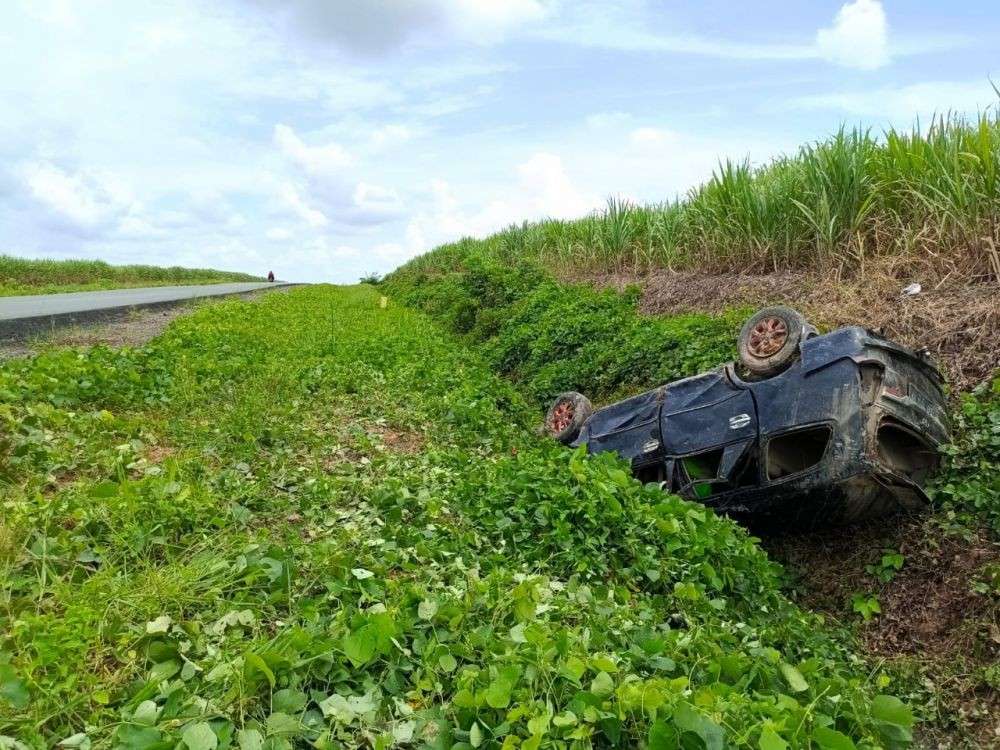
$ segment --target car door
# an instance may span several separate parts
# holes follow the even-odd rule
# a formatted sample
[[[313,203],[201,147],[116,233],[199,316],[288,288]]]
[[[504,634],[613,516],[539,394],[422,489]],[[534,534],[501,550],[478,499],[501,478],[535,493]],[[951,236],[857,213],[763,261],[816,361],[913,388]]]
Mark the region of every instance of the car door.
[[[677,382],[666,387],[660,417],[662,441],[668,464],[667,474],[673,490],[700,499],[759,482],[759,472],[756,461],[758,430],[758,418],[753,397],[750,391],[733,383],[724,368]]]

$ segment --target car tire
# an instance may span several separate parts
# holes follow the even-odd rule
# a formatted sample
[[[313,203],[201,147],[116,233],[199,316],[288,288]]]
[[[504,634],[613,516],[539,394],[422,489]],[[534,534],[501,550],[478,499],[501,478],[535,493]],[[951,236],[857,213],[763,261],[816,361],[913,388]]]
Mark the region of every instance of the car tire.
[[[580,393],[571,391],[560,394],[553,402],[546,415],[544,427],[546,434],[564,444],[568,444],[577,438],[582,428],[593,412],[592,403]]]
[[[752,375],[764,378],[778,374],[788,368],[798,355],[800,343],[816,331],[797,310],[783,306],[775,306],[761,309],[747,320],[740,333],[738,343],[739,356],[742,364]]]

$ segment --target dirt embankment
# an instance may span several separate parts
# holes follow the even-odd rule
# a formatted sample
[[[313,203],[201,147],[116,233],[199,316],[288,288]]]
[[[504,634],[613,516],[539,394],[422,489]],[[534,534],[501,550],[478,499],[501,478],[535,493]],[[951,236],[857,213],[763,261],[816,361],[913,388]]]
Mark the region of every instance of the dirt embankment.
[[[996,281],[960,279],[925,269],[924,274],[908,266],[895,267],[888,261],[848,277],[833,273],[786,271],[752,275],[736,273],[711,274],[661,271],[645,275],[615,274],[592,275],[568,280],[585,281],[621,289],[637,283],[643,291],[639,309],[648,314],[670,314],[694,311],[709,312],[740,306],[755,308],[773,304],[786,304],[801,310],[812,322],[825,329],[858,324],[879,330],[890,338],[917,349],[926,347],[942,366],[954,390],[967,390],[988,377],[1000,361],[1000,285]],[[901,291],[913,282],[921,284],[922,292],[908,297]]]
[[[922,748],[993,747],[1000,739],[1000,694],[991,672],[1000,664],[1000,599],[990,593],[992,572],[1000,569],[1000,546],[984,532],[949,533],[933,516],[881,519],[861,525],[767,538],[762,543],[771,556],[784,564],[793,577],[794,595],[800,604],[841,621],[859,621],[858,640],[872,658],[912,664],[919,671],[931,697],[923,710],[940,718],[921,727]],[[874,594],[882,612],[863,624],[850,608],[853,594]],[[886,552],[900,555],[901,567],[887,580],[880,580],[873,572]]]

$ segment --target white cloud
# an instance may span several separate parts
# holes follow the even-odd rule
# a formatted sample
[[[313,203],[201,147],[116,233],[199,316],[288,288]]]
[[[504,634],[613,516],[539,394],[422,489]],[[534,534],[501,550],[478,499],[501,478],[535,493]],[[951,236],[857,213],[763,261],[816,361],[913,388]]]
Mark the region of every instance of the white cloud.
[[[477,201],[473,207],[462,204],[450,183],[438,178],[430,183],[431,209],[416,214],[407,225],[405,244],[393,247],[400,261],[425,251],[438,244],[457,240],[464,236],[483,237],[514,223],[549,218],[577,218],[601,206],[604,200],[596,195],[589,195],[578,187],[568,175],[560,158],[552,153],[539,152],[516,167],[518,179],[502,186],[493,198]]]
[[[49,211],[51,216],[74,231],[85,233],[114,226],[119,220],[140,207],[127,188],[111,177],[80,171],[75,173],[66,171],[50,163],[40,162],[25,165],[22,169],[24,182],[32,197]]]
[[[402,209],[402,203],[398,193],[394,190],[362,181],[357,184],[352,196],[354,205],[361,211],[374,216],[398,215]]]
[[[816,44],[820,54],[824,59],[839,65],[867,70],[873,70],[888,64],[890,59],[886,16],[880,0],[855,0],[842,6],[838,12],[831,27],[820,29],[816,37]]]
[[[661,149],[666,147],[675,145],[678,139],[676,133],[659,128],[645,126],[632,130],[629,136],[630,142],[635,146],[642,148],[646,148]]]
[[[815,58],[818,54],[811,44],[791,44],[757,43],[707,37],[689,30],[666,28],[662,17],[651,18],[635,3],[612,4],[601,3],[567,6],[573,9],[559,24],[549,25],[534,32],[538,37],[568,44],[627,51],[689,54],[731,59],[786,60]]]
[[[922,123],[927,124],[932,116],[953,113],[972,115],[997,105],[997,95],[988,82],[950,81],[930,81],[899,87],[885,87],[861,90],[850,90],[799,97],[788,103],[787,108],[798,109],[821,109],[845,112],[852,115],[893,121],[896,126],[906,127],[919,118]]]
[[[316,228],[323,228],[330,222],[323,212],[309,205],[294,185],[286,184],[280,187],[279,192],[280,197],[287,209],[310,226]]]
[[[350,156],[343,147],[335,143],[330,143],[320,146],[310,146],[304,143],[291,127],[285,124],[277,124],[274,129],[274,141],[284,155],[308,172],[315,174],[331,174],[338,173],[352,161]]]
[[[281,227],[274,227],[267,230],[264,236],[269,240],[279,242],[288,240],[293,237],[293,232],[287,228]]]
[[[581,216],[594,208],[600,203],[600,199],[586,195],[575,185],[567,174],[559,157],[549,153],[537,153],[517,168],[520,179],[519,191],[526,199],[529,210],[525,211],[524,218],[550,217],[555,218],[573,218]]]
[[[633,120],[633,116],[627,113],[618,111],[610,112],[597,112],[586,117],[585,122],[588,127],[594,130],[615,129],[627,126]]]
[[[545,18],[545,6],[537,0],[407,0],[392,2],[369,3],[356,0],[254,0],[255,4],[271,13],[275,23],[287,32],[318,43],[332,42],[340,49],[362,55],[379,55],[388,53],[410,43],[436,47],[455,39],[477,43],[490,43],[499,40],[513,27]]]
[[[399,124],[390,124],[371,130],[370,141],[373,147],[377,149],[382,149],[402,144],[412,139],[414,135],[412,128],[408,126]]]
[[[546,15],[546,8],[537,0],[448,0],[440,3],[449,17],[451,25],[462,36],[477,42],[494,41],[510,28],[526,23],[542,20]]]
[[[565,14],[560,23],[548,23],[533,32],[538,38],[569,44],[632,52],[654,52],[738,60],[823,60],[841,66],[862,69],[876,69],[890,63],[890,57],[938,52],[967,44],[970,40],[966,36],[933,30],[890,41],[885,11],[880,0],[852,0],[841,7],[829,27],[820,28],[811,41],[804,33],[802,39],[785,42],[761,41],[709,36],[671,22],[670,12],[660,9],[653,15],[643,3],[631,2],[565,5],[573,10]]]

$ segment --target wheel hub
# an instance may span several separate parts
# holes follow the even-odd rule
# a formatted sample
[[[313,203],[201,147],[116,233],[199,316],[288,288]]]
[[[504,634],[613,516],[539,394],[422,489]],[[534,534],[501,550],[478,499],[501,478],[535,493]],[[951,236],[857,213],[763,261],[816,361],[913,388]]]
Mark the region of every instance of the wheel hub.
[[[749,338],[748,349],[753,356],[760,358],[765,358],[775,355],[784,345],[788,336],[788,330],[784,320],[779,317],[771,316],[762,319],[753,328]]]
[[[556,406],[553,412],[551,420],[551,425],[554,432],[559,433],[566,429],[571,423],[575,413],[575,410],[572,404],[568,402],[562,402]]]

